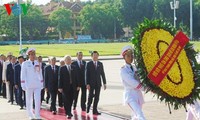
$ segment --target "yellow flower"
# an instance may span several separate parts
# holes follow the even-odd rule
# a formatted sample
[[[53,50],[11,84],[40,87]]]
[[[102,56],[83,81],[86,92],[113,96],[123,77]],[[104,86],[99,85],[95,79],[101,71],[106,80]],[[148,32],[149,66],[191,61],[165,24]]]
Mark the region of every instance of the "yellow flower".
[[[185,51],[183,50],[182,50],[179,56],[167,75],[162,81],[159,86],[164,92],[173,97],[182,98],[184,98],[191,94],[191,93],[194,88],[194,83],[193,79],[194,77],[191,65],[190,64]],[[173,39],[173,36],[167,31],[163,29],[151,29],[148,31],[144,32],[141,43],[140,45],[144,64],[145,64],[148,73],[149,72],[150,72],[161,57],[167,49]]]

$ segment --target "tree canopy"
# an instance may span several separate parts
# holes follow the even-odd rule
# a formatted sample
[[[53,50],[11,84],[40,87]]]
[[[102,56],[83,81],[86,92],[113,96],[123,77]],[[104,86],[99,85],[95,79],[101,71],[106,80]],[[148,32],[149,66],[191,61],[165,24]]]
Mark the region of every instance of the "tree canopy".
[[[70,31],[72,26],[72,18],[71,20],[72,12],[69,10],[64,8],[60,8],[56,10],[50,14],[49,19],[51,23],[51,26],[55,28],[55,30],[59,33],[60,31],[61,35],[60,37],[63,37],[58,39],[60,39],[64,38],[65,35],[67,31]]]

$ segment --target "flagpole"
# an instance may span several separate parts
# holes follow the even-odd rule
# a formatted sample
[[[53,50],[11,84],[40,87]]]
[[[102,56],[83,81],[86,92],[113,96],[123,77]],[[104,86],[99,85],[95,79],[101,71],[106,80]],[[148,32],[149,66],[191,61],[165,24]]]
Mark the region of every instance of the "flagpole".
[[[192,0],[190,0],[190,40],[194,39],[193,38],[193,16],[192,13],[193,15],[192,10]]]
[[[19,43],[20,41],[19,45],[20,43],[19,49],[21,52],[22,48],[22,36],[21,23],[21,12],[19,15]],[[18,0],[18,4],[20,7],[21,2],[20,4],[21,0]],[[19,10],[19,12],[20,12],[20,11]]]

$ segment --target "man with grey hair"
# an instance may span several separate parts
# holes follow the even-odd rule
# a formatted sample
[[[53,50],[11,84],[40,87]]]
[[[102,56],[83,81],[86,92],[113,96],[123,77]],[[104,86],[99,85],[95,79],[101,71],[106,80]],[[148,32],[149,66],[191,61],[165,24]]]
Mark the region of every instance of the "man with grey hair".
[[[76,72],[76,68],[75,66],[70,63],[72,63],[71,56],[67,55],[64,58],[65,62],[65,66],[60,67],[59,76],[58,84],[58,88],[59,92],[63,93],[64,107],[66,115],[67,118],[69,119],[73,116],[71,112],[72,102],[73,102],[74,90],[76,90],[77,79]]]

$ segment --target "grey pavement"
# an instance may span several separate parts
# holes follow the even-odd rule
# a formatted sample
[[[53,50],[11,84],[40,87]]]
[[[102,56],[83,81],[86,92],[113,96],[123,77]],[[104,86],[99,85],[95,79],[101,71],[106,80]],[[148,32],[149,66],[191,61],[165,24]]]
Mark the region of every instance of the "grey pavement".
[[[116,116],[116,118],[127,119],[125,120],[130,119],[131,112],[130,108],[126,105],[123,105],[123,88],[120,77],[119,71],[121,67],[124,63],[122,59],[120,59],[120,56],[115,56],[116,59],[111,60],[112,56],[110,56],[109,59],[102,59],[103,65],[104,63],[104,68],[107,80],[107,90],[104,91],[102,88],[101,93],[99,104],[99,109],[102,113],[114,116]],[[144,94],[145,102],[143,106],[143,108],[144,114],[147,120],[185,120],[186,116],[186,112],[185,112],[184,108],[183,108],[179,110],[173,110],[172,108],[172,114],[169,114],[168,105],[167,107],[164,103],[160,103],[160,101],[157,101],[156,98],[153,98],[154,93],[146,93],[148,94]],[[18,120],[18,118],[20,118],[19,120],[26,120],[26,113],[24,109],[20,111],[18,106],[14,105],[9,105],[5,99],[1,98],[0,99],[0,120]],[[78,101],[78,108],[80,105],[80,101]]]

